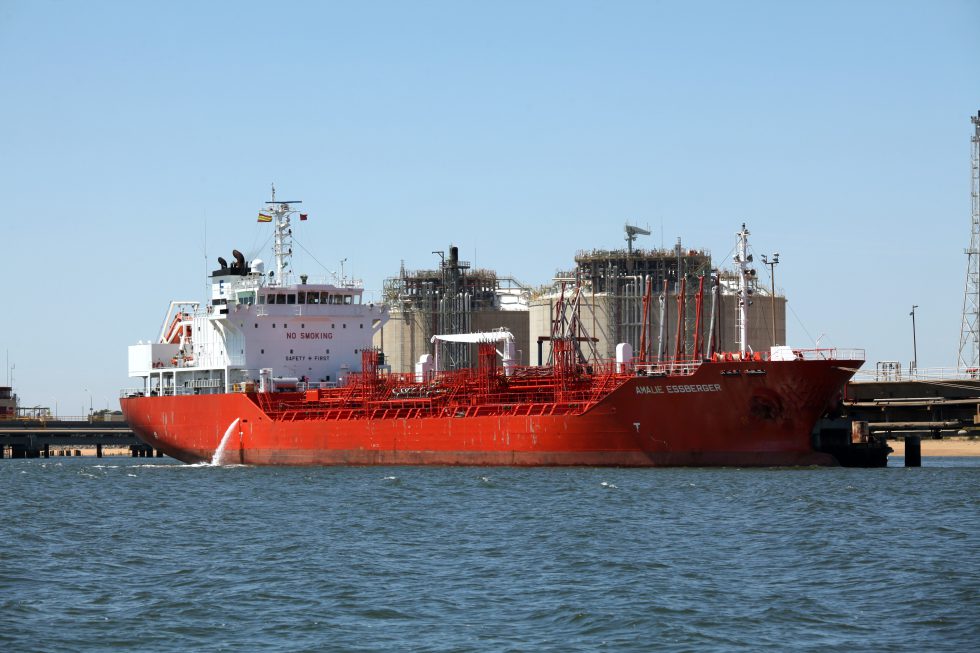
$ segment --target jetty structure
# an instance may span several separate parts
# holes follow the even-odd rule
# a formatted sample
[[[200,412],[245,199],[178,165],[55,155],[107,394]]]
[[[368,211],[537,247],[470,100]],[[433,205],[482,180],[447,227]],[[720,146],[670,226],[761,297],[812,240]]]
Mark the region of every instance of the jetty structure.
[[[145,457],[153,455],[153,449],[137,439],[127,424],[123,421],[121,413],[102,411],[82,417],[61,417],[53,415],[48,408],[39,406],[21,407],[12,386],[0,386],[0,458],[48,458],[54,455],[81,455],[83,449],[92,448],[97,457],[102,457],[104,447],[127,447],[133,457]]]
[[[939,438],[950,435],[980,436],[980,111],[970,118],[973,129],[971,137],[971,186],[970,245],[964,251],[967,257],[960,335],[956,366],[945,368],[922,368],[918,366],[915,344],[915,305],[911,311],[913,353],[911,361],[906,365],[899,361],[883,361],[870,368],[859,371],[847,385],[843,400],[844,415],[848,419],[867,423],[869,431],[890,438]]]

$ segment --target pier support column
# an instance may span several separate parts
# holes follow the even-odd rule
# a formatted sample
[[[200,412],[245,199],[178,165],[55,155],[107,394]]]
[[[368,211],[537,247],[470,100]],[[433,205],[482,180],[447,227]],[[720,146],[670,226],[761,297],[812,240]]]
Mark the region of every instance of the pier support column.
[[[905,437],[905,467],[921,467],[921,440],[919,435],[909,435]]]
[[[50,445],[46,443],[43,447],[43,458],[47,459],[50,458]]]
[[[138,457],[138,447],[134,445],[130,446],[131,453],[131,457]]]
[[[157,449],[156,452],[156,456],[157,458],[161,458],[164,457],[164,452],[163,454],[162,450]]]
[[[28,459],[39,458],[41,454],[40,450],[26,445],[12,445],[12,458]]]
[[[103,456],[103,451],[102,444],[100,443],[96,445],[96,457],[98,458],[102,458]]]

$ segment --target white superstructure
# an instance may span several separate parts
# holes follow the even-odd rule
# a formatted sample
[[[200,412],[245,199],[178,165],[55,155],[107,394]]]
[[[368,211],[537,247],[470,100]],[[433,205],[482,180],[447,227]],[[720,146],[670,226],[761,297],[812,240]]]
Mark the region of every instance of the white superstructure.
[[[259,217],[261,222],[274,222],[276,270],[267,273],[260,258],[249,262],[235,249],[231,264],[219,257],[220,267],[211,273],[211,298],[204,306],[194,301],[172,301],[157,341],[129,346],[129,377],[143,379],[143,388],[127,391],[155,395],[219,393],[276,387],[312,387],[342,383],[347,372],[360,370],[362,350],[371,347],[373,334],[384,324],[388,315],[382,306],[364,302],[362,286],[342,279],[337,283],[310,283],[304,274],[296,284],[289,272],[292,233],[290,222],[295,202],[276,201],[273,187],[273,197]]]

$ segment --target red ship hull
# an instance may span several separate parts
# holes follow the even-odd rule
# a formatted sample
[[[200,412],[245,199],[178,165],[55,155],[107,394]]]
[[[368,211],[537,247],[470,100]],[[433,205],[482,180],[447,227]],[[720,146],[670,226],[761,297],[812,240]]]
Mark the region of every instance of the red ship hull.
[[[835,457],[812,449],[811,432],[814,424],[862,361],[854,360],[705,362],[690,374],[679,376],[642,376],[612,373],[590,382],[591,400],[574,409],[560,402],[488,403],[457,396],[436,413],[386,395],[364,397],[356,410],[339,401],[339,388],[332,397],[325,393],[243,393],[128,397],[121,400],[122,409],[135,434],[149,445],[181,461],[192,463],[210,461],[227,433],[220,461],[225,464],[289,465],[335,465],[692,466],[770,466],[837,465]]]

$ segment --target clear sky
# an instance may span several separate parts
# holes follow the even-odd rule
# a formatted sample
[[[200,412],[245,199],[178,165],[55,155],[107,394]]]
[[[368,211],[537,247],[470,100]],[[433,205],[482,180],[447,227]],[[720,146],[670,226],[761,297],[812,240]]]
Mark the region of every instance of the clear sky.
[[[205,272],[235,247],[251,255],[272,230],[254,220],[275,181],[281,199],[300,199],[310,218],[296,234],[303,247],[294,268],[316,275],[344,266],[375,292],[400,268],[435,267],[434,251],[458,245],[463,258],[534,285],[544,284],[581,249],[621,247],[624,221],[652,227],[639,246],[684,245],[711,250],[718,264],[728,256],[741,222],[749,224],[755,253],[781,252],[776,282],[789,295],[789,342],[863,348],[875,360],[912,360],[911,305],[916,304],[919,367],[956,364],[970,226],[970,117],[980,109],[980,1],[880,2],[139,2],[0,0],[0,265],[4,275],[0,343],[5,382],[7,352],[22,405],[56,405],[63,416],[117,405],[118,389],[128,387],[126,346],[157,336],[170,299],[205,299]]]

